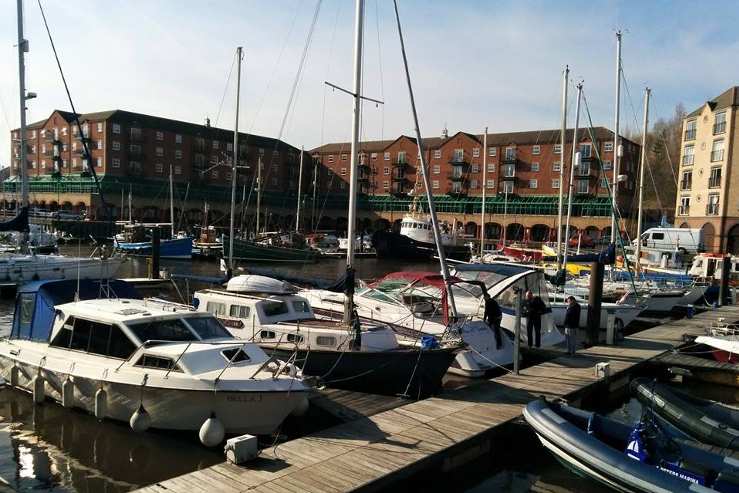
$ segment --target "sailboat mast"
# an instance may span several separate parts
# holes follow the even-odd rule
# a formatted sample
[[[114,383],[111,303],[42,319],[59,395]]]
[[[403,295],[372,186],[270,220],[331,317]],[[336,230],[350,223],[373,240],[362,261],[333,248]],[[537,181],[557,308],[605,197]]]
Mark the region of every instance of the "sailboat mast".
[[[298,184],[297,197],[296,218],[296,222],[295,231],[299,233],[300,229],[301,200],[302,188],[303,167],[304,149],[301,145],[301,151],[299,165],[299,171]]]
[[[316,221],[316,203],[318,180],[318,160],[314,160],[313,185],[311,222],[313,232],[315,232],[317,228]]]
[[[617,227],[616,209],[617,207],[617,197],[620,155],[622,151],[619,143],[620,107],[620,87],[621,65],[621,54],[622,34],[620,30],[616,32],[617,42],[616,67],[616,89],[615,112],[614,134],[613,157],[613,172],[612,195],[612,210],[611,233],[611,243],[615,244],[616,238],[620,233]]]
[[[233,256],[235,207],[237,175],[237,170],[239,147],[239,131],[238,129],[239,119],[240,90],[242,55],[242,47],[238,46],[236,51],[237,59],[237,81],[235,118],[233,142],[232,167],[231,178],[231,194],[230,215],[229,238],[229,257],[228,261],[229,277],[232,272],[234,267]]]
[[[399,15],[397,0],[394,0],[394,7],[407,85],[414,123],[414,127],[421,163],[421,173],[428,202],[429,211],[442,274],[447,290],[449,309],[452,318],[457,318],[457,313],[456,306],[450,283],[450,276],[447,264],[439,225],[434,202],[432,195],[432,190],[427,171],[426,155],[423,148],[423,143],[420,130],[408,65],[401,25]]]
[[[353,66],[354,70],[352,94],[353,98],[353,117],[350,164],[349,205],[347,231],[348,244],[346,261],[347,281],[353,282],[354,245],[355,237],[356,211],[356,196],[358,165],[358,149],[360,114],[360,98],[362,67],[362,51],[364,0],[357,0],[355,9],[354,56]],[[353,286],[347,290],[344,314],[344,322],[350,323],[354,309],[353,296]]]
[[[637,224],[635,258],[635,269],[638,273],[640,270],[641,242],[642,225],[643,205],[644,171],[646,163],[647,141],[647,136],[649,112],[649,105],[651,90],[647,87],[645,91],[643,130],[641,149],[639,183],[638,208]]]
[[[129,184],[128,203],[128,213],[129,221],[128,219],[129,224],[133,224],[132,217],[132,186],[133,185]]]
[[[487,171],[487,157],[488,153],[487,148],[487,143],[488,127],[485,127],[483,142],[483,168],[482,191],[481,216],[480,250],[480,262],[484,254],[485,228],[485,223],[486,215],[485,217],[486,195]]]
[[[567,110],[568,83],[569,69],[567,65],[564,72],[563,81],[562,106],[562,119],[560,141],[560,159],[559,182],[558,207],[557,234],[557,272],[561,267],[562,228],[563,206],[564,176],[566,140]]]
[[[26,105],[25,66],[24,54],[29,50],[28,45],[28,41],[24,39],[23,26],[23,4],[22,0],[17,0],[17,28],[18,40],[17,45],[18,51],[19,73],[19,92],[20,114],[20,167],[19,167],[21,182],[21,208],[28,207],[29,201],[27,159],[27,139]]]
[[[262,160],[262,156],[260,153],[258,157],[257,180],[257,193],[256,216],[256,227],[255,236],[259,234],[260,228],[261,202],[261,182]]]
[[[578,136],[580,112],[580,105],[583,85],[582,82],[577,84],[577,92],[575,126],[573,131],[572,150],[572,155],[570,171],[570,175],[568,189],[568,201],[566,221],[563,263],[564,268],[566,269],[567,264],[569,237],[569,230],[572,207],[572,202],[574,191],[574,183],[575,169],[580,163],[581,156],[578,149],[579,145]]]
[[[169,170],[169,178],[170,212],[171,236],[171,238],[175,238],[175,232],[174,211],[174,207],[173,184],[173,175],[172,166],[170,163]]]

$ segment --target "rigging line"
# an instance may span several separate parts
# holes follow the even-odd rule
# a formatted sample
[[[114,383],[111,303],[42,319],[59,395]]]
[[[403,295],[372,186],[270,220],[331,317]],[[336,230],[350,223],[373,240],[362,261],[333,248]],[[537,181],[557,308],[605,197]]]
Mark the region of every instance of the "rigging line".
[[[333,30],[331,38],[329,56],[327,57],[326,72],[325,80],[329,80],[331,65],[333,58],[333,52],[334,48],[339,16],[343,2],[339,2],[336,12]],[[321,119],[320,146],[324,145],[325,116],[327,93],[328,85],[323,84],[323,101]]]
[[[232,63],[228,73],[226,82],[220,102],[214,126],[218,128],[218,123],[220,118],[223,106],[229,85],[233,70],[235,64],[237,59],[237,55],[235,53],[232,59]]]
[[[3,101],[2,95],[0,92],[0,108],[2,111],[7,127],[8,131],[11,131],[13,128],[10,123],[4,102]]]
[[[107,219],[113,222],[112,205],[106,202],[103,192],[94,164],[91,163],[91,154],[88,145],[88,140],[85,136],[80,123],[79,116],[75,108],[71,95],[51,33],[43,7],[40,0],[37,1],[51,46],[65,89],[67,96],[78,131],[83,148],[85,158],[87,158],[87,171],[92,175],[101,201],[106,212]]]
[[[379,13],[378,0],[375,0],[375,14],[378,51],[378,64],[379,68],[381,101],[385,101],[384,88],[384,80],[382,60],[382,53],[380,31]],[[380,140],[384,140],[384,105],[381,105],[380,122]]]
[[[669,148],[667,144],[667,140],[665,137],[665,131],[664,129],[660,136],[664,145],[666,154],[672,175],[677,189],[678,185],[678,178],[675,172],[675,167],[670,155]],[[651,97],[654,101],[654,97],[653,93]],[[655,104],[656,107],[656,101]],[[682,133],[682,127],[681,130]]]

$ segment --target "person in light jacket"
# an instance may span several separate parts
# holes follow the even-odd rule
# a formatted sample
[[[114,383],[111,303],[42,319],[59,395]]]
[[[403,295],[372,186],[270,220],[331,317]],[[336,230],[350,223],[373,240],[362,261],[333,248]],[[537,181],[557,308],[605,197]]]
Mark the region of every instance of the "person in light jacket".
[[[575,355],[577,331],[580,323],[581,307],[573,296],[569,296],[567,299],[567,306],[564,323],[565,329],[565,333],[567,344],[567,350],[569,355]]]

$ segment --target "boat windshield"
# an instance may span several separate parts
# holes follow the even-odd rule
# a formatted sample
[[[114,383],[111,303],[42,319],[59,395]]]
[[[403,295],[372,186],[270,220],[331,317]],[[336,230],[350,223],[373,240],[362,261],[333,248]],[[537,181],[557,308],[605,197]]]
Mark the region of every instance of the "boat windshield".
[[[221,339],[232,339],[233,337],[223,326],[219,320],[214,317],[199,317],[195,318],[187,318],[186,321],[189,326],[195,331],[202,340]]]
[[[197,317],[182,319],[153,320],[149,321],[128,323],[127,325],[141,342],[145,342],[149,340],[180,342],[186,342],[215,339],[232,338],[226,330],[217,319],[211,316]]]

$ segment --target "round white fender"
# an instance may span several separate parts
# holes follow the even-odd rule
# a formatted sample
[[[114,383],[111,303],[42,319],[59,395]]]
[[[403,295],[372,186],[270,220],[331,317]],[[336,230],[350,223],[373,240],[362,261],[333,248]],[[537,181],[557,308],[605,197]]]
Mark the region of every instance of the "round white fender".
[[[137,411],[134,412],[131,417],[129,422],[130,426],[133,431],[138,433],[146,431],[150,427],[151,423],[151,418],[149,414],[141,404]]]
[[[309,401],[307,397],[304,397],[296,406],[291,413],[293,416],[300,417],[304,416],[307,412],[309,408]]]
[[[63,407],[68,408],[73,407],[74,403],[74,383],[68,375],[62,385],[62,403]]]
[[[207,447],[213,447],[219,444],[223,441],[225,434],[225,429],[220,420],[219,421],[213,412],[210,417],[204,422],[199,431],[199,438],[202,444]]]
[[[33,378],[31,383],[32,387],[33,399],[34,403],[38,404],[42,403],[45,399],[45,379],[40,375],[38,375]]]
[[[106,391],[102,387],[96,391],[95,395],[94,408],[94,414],[97,419],[101,420],[105,418],[107,413],[107,395]]]

